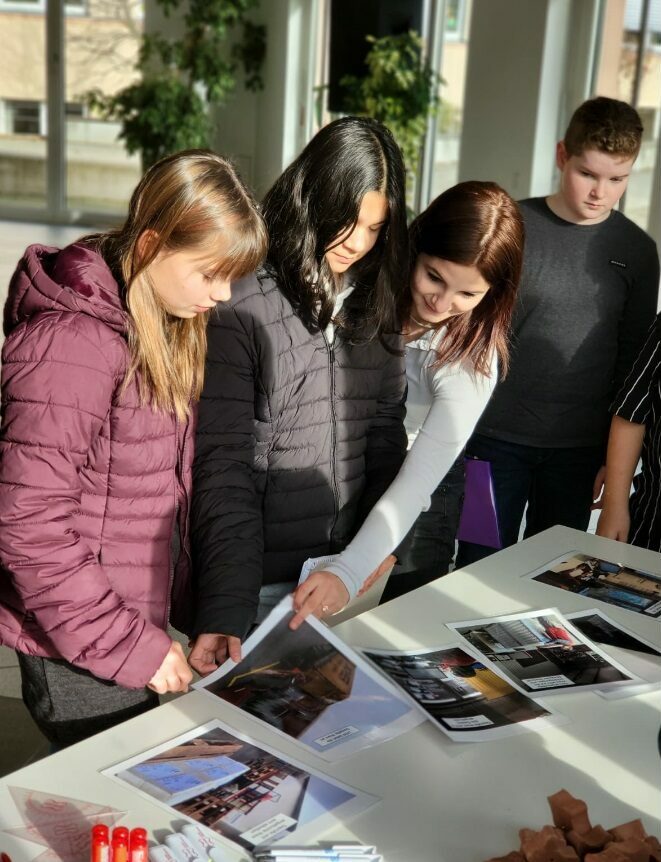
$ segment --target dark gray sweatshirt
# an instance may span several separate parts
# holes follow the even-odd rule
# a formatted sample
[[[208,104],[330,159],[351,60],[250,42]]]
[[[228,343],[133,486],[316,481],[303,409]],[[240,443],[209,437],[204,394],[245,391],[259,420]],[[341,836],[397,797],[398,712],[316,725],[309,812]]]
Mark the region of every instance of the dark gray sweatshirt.
[[[607,408],[633,363],[655,315],[659,282],[659,260],[654,240],[622,214],[614,210],[606,220],[596,225],[575,225],[556,216],[541,197],[520,202],[526,229],[523,273],[513,322],[511,366],[508,378],[500,382],[476,429],[478,433],[510,442],[539,447],[571,447],[604,444],[610,419]]]

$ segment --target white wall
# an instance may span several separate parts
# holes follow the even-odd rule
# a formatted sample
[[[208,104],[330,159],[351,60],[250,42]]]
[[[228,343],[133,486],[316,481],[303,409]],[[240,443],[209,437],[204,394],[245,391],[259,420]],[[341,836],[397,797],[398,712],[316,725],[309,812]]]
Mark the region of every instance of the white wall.
[[[218,127],[215,147],[236,160],[246,180],[261,198],[286,165],[293,159],[307,142],[314,76],[314,54],[309,48],[316,43],[318,0],[263,0],[255,19],[267,27],[267,53],[263,70],[264,90],[256,94],[248,92],[241,85],[225,106],[216,111]]]
[[[460,152],[459,179],[488,179],[498,181],[516,198],[550,192],[553,181],[554,146],[556,141],[564,78],[570,0],[475,0],[470,34],[463,131]]]

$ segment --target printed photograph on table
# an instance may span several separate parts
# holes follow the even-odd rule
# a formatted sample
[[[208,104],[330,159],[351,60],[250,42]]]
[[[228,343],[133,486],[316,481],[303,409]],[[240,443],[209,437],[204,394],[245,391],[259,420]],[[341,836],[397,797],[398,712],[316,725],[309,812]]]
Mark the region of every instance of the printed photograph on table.
[[[647,572],[573,551],[570,551],[525,576],[548,585],[583,596],[588,599],[597,600],[655,618],[661,617],[661,575]]]
[[[272,749],[230,729],[217,719],[103,771],[104,775],[110,776],[187,817],[215,831],[223,837],[249,850],[261,845],[274,843],[284,838],[302,840],[313,838],[329,825],[331,817],[342,821],[365,810],[376,802],[377,798],[323,775]]]
[[[393,684],[384,679],[370,664],[332,633],[329,628],[311,616],[294,632],[288,627],[293,614],[291,596],[287,596],[271,613],[242,646],[243,658],[237,665],[229,659],[217,671],[192,686],[212,696],[220,698],[310,748],[319,755],[329,760],[335,760],[396,736],[419,724],[425,718]]]
[[[617,622],[598,609],[589,609],[585,611],[578,611],[566,614],[566,618],[584,635],[593,641],[606,647],[607,651],[616,649],[615,658],[619,659],[633,672],[646,681],[640,684],[623,687],[611,688],[596,692],[607,699],[617,699],[656,690],[661,686],[661,646],[657,647],[652,642],[640,637]],[[659,637],[661,641],[661,631]]]
[[[496,617],[446,624],[464,638],[520,691],[535,696],[571,691],[598,690],[643,682],[639,677],[611,658],[562,616],[557,609],[552,608]]]
[[[505,679],[465,646],[455,644],[422,650],[400,651],[365,649],[361,652],[403,689],[427,714],[432,721],[453,740],[462,742],[471,741],[486,741],[540,728],[545,724],[564,722],[566,718],[539,704],[516,689]]]

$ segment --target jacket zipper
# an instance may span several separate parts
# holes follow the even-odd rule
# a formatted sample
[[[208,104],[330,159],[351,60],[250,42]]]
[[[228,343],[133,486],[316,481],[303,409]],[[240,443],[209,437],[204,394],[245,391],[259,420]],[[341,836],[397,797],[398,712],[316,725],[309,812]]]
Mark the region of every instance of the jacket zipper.
[[[172,545],[174,529],[178,529],[178,519],[177,517],[179,504],[178,495],[178,487],[179,483],[178,476],[179,454],[179,419],[175,414],[175,451],[176,455],[173,471],[174,475],[173,488],[173,513],[168,540],[168,563],[169,581],[166,600],[166,609],[164,627],[166,629],[169,623],[175,571],[174,570],[175,566],[172,554]]]
[[[334,500],[334,510],[333,519],[328,540],[332,542],[333,533],[336,525],[339,512],[339,491],[337,486],[336,465],[337,432],[336,427],[337,423],[335,407],[335,378],[334,349],[332,344],[328,340],[325,333],[322,332],[328,355],[329,363],[330,389],[331,429],[331,484]]]

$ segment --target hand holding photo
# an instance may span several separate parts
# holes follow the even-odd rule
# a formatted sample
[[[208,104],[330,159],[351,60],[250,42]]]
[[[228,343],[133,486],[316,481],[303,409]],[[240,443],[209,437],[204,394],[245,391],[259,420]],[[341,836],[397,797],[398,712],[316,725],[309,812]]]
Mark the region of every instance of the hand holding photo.
[[[489,662],[505,675],[518,690],[535,696],[570,691],[583,691],[621,686],[642,680],[612,659],[582,634],[555,609],[547,609],[484,619],[447,624],[450,629],[454,630],[464,638]]]
[[[401,693],[399,689],[385,679],[366,661],[313,616],[307,618],[297,630],[292,631],[288,624],[294,615],[291,596],[287,596],[272,612],[244,644],[242,660],[238,663],[229,661],[193,687],[223,700],[312,749],[316,753],[329,760],[335,760],[396,736],[421,723],[425,718]]]

